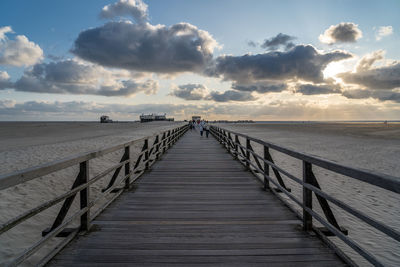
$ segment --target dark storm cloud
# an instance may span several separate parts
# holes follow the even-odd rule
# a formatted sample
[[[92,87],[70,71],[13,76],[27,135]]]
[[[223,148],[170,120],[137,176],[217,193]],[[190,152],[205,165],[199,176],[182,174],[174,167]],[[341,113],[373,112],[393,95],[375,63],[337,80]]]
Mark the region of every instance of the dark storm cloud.
[[[287,35],[287,34],[280,33],[276,36],[265,40],[261,47],[268,50],[275,50],[282,46],[286,48],[284,49],[289,49],[295,46],[296,45],[292,42],[291,41],[295,39],[296,39],[296,37]]]
[[[217,58],[213,65],[206,69],[205,73],[210,76],[223,78],[225,80],[231,80],[240,83],[253,83],[267,79],[274,80],[300,79],[315,82],[322,82],[324,78],[322,72],[329,63],[353,57],[349,53],[341,51],[334,51],[323,54],[318,52],[312,45],[298,45],[286,52],[270,52],[262,54],[238,56],[222,56]]]
[[[211,92],[207,97],[207,99],[212,100],[217,102],[221,102],[240,101],[252,101],[257,99],[249,92],[244,92],[233,90],[228,90],[222,93],[215,91]]]
[[[368,88],[377,90],[382,89],[386,90],[395,88],[400,87],[400,63],[394,63],[396,64],[376,68],[368,69],[357,69],[357,72],[349,72],[336,75],[344,80],[347,83],[362,85]]]
[[[377,99],[383,101],[393,101],[399,103],[400,103],[400,93],[391,91],[383,91],[365,90],[360,89],[356,90],[348,90],[343,92],[342,95],[350,99],[361,99],[372,98]]]
[[[231,88],[239,91],[252,92],[256,92],[262,94],[264,93],[281,92],[287,89],[287,85],[282,83],[272,84],[265,83],[247,84],[238,84],[234,83]]]
[[[181,85],[176,88],[174,88],[170,94],[170,95],[178,97],[187,100],[203,100],[207,92],[207,90],[205,86],[201,84],[184,84],[186,85]]]
[[[224,92],[213,91],[209,93],[209,91],[204,85],[200,84],[184,84],[186,85],[181,85],[173,89],[170,95],[178,97],[187,100],[211,100],[216,102],[245,101],[252,101],[257,99],[250,93],[252,92],[244,91],[232,90],[228,90]]]
[[[362,33],[360,29],[358,29],[358,25],[357,25],[353,23],[346,23],[342,22],[342,23],[335,25],[330,26],[323,34],[318,37],[321,42],[331,44],[341,42],[356,42],[356,40],[362,37]]]
[[[198,28],[188,23],[179,23],[168,27],[161,25],[153,26],[148,23],[142,24],[134,24],[126,21],[122,22],[110,22],[102,26],[82,31],[76,40],[72,52],[81,58],[104,66],[143,71],[163,73],[191,72],[201,71],[204,67],[213,57],[213,51],[218,45],[209,33]]]
[[[329,94],[339,94],[341,93],[340,86],[336,85],[328,85],[330,84],[324,85],[323,85],[303,84],[302,84],[298,86],[296,91],[297,93],[301,93],[304,95],[310,95]]]
[[[143,92],[147,94],[155,94],[158,88],[158,82],[150,79],[143,82],[137,82],[127,77],[120,77],[121,73],[115,73],[99,66],[83,64],[72,60],[64,60],[66,61],[37,64],[31,69],[26,71],[20,79],[15,82],[12,86],[15,90],[20,91],[42,93],[69,94],[84,94],[110,96],[127,96],[135,94],[139,92]]]

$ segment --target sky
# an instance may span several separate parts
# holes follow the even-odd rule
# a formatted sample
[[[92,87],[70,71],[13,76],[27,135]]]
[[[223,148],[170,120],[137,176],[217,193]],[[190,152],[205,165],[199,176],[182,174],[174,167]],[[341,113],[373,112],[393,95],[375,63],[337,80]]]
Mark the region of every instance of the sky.
[[[264,121],[345,120],[400,120],[400,1],[350,1],[346,0],[300,1],[293,0],[273,1],[260,0],[242,1],[230,0],[204,1],[119,0],[55,1],[1,0],[0,5],[0,121],[59,120],[87,121],[96,120],[102,115],[108,115],[115,120],[137,120],[141,113],[164,113],[178,120],[188,119],[195,114],[210,120],[260,120]]]

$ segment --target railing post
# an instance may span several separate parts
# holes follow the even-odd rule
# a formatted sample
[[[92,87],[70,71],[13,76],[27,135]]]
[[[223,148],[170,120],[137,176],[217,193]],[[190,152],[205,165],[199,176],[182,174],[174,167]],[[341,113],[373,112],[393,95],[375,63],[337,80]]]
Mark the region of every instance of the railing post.
[[[89,161],[85,161],[80,163],[80,174],[81,172],[80,179],[80,184],[88,183],[89,179]],[[80,222],[80,230],[83,231],[88,231],[90,227],[90,210],[88,210],[88,211],[81,215]],[[86,188],[81,190],[80,193],[80,208],[83,209],[88,207],[89,199],[89,194],[90,190],[87,186]]]
[[[149,168],[149,158],[148,143],[148,139],[145,139],[144,144],[144,148],[145,146],[146,151],[144,155],[146,156],[144,158],[145,162],[145,170],[148,170]]]
[[[303,186],[302,191],[303,189],[303,230],[306,231],[311,231],[312,229],[312,215],[308,212],[306,211],[304,207],[306,207],[310,209],[312,209],[312,191]],[[303,162],[303,182],[305,183],[312,184],[312,167],[311,163],[304,161]]]
[[[246,138],[246,166],[249,170],[250,168],[250,139]]]
[[[163,154],[164,154],[166,150],[167,140],[168,142],[168,137],[170,133],[170,131],[167,131],[165,132],[166,136],[165,134],[165,139],[163,141]]]
[[[155,153],[156,151],[156,160],[160,159],[159,158],[159,150],[160,146],[159,135],[156,136],[157,143]]]
[[[270,189],[269,188],[269,181],[267,177],[268,175],[269,177],[269,164],[268,164],[264,161],[264,190]],[[268,159],[269,151],[269,149],[268,147],[264,145],[264,160],[269,160]]]
[[[130,146],[126,146],[125,149],[124,156],[125,160],[129,160],[125,165],[125,178],[128,174],[129,176],[126,178],[125,183],[125,189],[129,189],[130,185]]]
[[[235,134],[235,159],[237,159],[239,154],[238,146],[239,140],[238,136],[239,135]]]

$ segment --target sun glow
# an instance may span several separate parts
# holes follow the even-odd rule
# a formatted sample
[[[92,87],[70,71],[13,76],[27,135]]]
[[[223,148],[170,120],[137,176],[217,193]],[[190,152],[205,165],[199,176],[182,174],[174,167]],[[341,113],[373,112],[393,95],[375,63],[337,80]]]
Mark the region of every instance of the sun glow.
[[[340,79],[335,76],[339,73],[345,72],[348,71],[346,67],[347,66],[344,66],[342,62],[333,62],[329,64],[328,64],[326,68],[323,71],[324,78],[332,78],[336,80],[337,81],[341,81],[341,79]]]

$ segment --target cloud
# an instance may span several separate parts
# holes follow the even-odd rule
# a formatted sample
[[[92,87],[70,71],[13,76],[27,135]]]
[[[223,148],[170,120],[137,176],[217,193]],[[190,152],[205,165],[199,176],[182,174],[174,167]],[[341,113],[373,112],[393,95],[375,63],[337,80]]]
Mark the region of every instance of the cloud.
[[[287,89],[287,85],[283,83],[261,82],[260,83],[248,84],[238,84],[236,83],[232,84],[232,89],[239,90],[237,91],[256,92],[261,94],[268,93],[277,92],[281,92]]]
[[[388,36],[392,34],[393,34],[393,27],[391,26],[383,26],[379,27],[375,35],[376,40],[378,41],[382,39],[383,37]]]
[[[246,91],[228,90],[224,92],[212,91],[209,93],[210,90],[205,86],[201,84],[185,84],[174,88],[172,92],[169,95],[175,96],[187,100],[211,100],[216,102],[245,101],[252,101],[257,99],[250,92]]]
[[[201,100],[205,98],[207,94],[207,89],[204,85],[200,84],[185,84],[174,88],[173,90],[169,95],[175,96],[186,100]]]
[[[324,77],[322,72],[329,63],[345,59],[352,57],[352,55],[346,52],[340,51],[329,52],[324,54],[319,52],[311,45],[297,45],[291,50],[284,52],[277,51],[254,55],[234,56],[221,56],[216,59],[213,65],[208,67],[205,72],[208,76],[221,77],[225,80],[231,80],[240,83],[247,84],[265,80],[277,80],[298,79],[315,82],[322,82]]]
[[[400,62],[393,62],[392,64],[373,68],[372,65],[377,61],[383,59],[384,51],[377,51],[373,53],[365,56],[359,61],[355,72],[347,72],[338,74],[337,77],[341,78],[347,83],[362,85],[370,89],[379,90],[384,89],[382,90],[392,89],[400,87]]]
[[[324,33],[319,36],[319,40],[323,43],[331,44],[338,43],[352,42],[356,42],[356,40],[362,37],[362,32],[358,27],[358,25],[350,22],[344,23],[346,22],[342,22],[342,23],[335,25],[331,25]]]
[[[176,115],[184,116],[188,117],[200,111],[206,112],[213,106],[207,105],[199,105],[155,104],[138,104],[138,105],[114,103],[101,103],[78,101],[61,102],[57,101],[53,102],[45,101],[30,101],[19,103],[13,100],[0,100],[0,118],[5,119],[3,118],[14,120],[17,118],[23,119],[30,118],[37,118],[39,114],[41,119],[47,120],[50,118],[57,118],[59,119],[64,117],[76,120],[84,120],[89,118],[97,120],[101,114],[114,114],[119,116],[119,117],[131,120],[138,120],[141,113],[166,113],[173,116]]]
[[[196,27],[188,23],[181,23],[175,24],[169,27],[162,25],[153,26],[148,23],[142,24],[135,24],[125,21],[118,22],[109,22],[102,26],[82,31],[76,40],[72,52],[81,58],[105,66],[134,70],[160,73],[197,72],[201,71],[204,67],[213,57],[213,50],[218,47],[218,44],[207,31],[200,30]]]
[[[381,50],[377,50],[379,51],[374,51],[373,53],[365,55],[365,56],[361,58],[361,59],[357,64],[356,68],[357,72],[360,72],[369,70],[375,62],[383,59],[385,54],[385,51]]]
[[[38,45],[33,42],[29,41],[27,37],[23,35],[17,35],[13,41],[7,38],[6,34],[12,32],[11,27],[7,26],[5,27],[0,27],[0,65],[23,66],[29,66],[35,64],[43,58],[43,52],[39,45]]]
[[[361,99],[372,98],[377,99],[383,101],[392,101],[398,103],[400,103],[400,93],[391,91],[380,91],[368,90],[358,89],[356,90],[348,90],[343,92],[342,95],[348,98],[353,99]]]
[[[7,72],[3,71],[0,71],[0,90],[3,89],[9,88],[12,87],[12,83],[10,79],[10,77]]]
[[[5,34],[7,33],[11,33],[13,32],[11,27],[9,26],[3,26],[5,27],[0,27],[0,41],[1,41],[5,39],[6,39],[6,38]]]
[[[257,45],[257,43],[253,41],[249,41],[247,42],[248,46],[252,47],[256,47]]]
[[[313,102],[307,101],[278,101],[268,104],[223,103],[203,104],[122,104],[85,102],[81,101],[61,102],[45,102],[31,101],[19,103],[13,100],[0,100],[0,118],[3,120],[36,120],[39,118],[43,120],[98,120],[99,116],[103,114],[111,115],[113,119],[120,120],[137,120],[142,113],[165,113],[177,119],[188,119],[194,114],[198,114],[209,119],[232,119],[232,116],[236,119],[271,120],[306,120],[371,119],[398,119],[398,112],[400,111],[399,106],[387,108],[384,105],[371,103],[365,104],[350,103],[338,104],[332,104],[328,109]]]
[[[148,6],[141,0],[119,0],[118,2],[104,6],[100,14],[100,18],[108,19],[121,16],[129,15],[133,17],[137,23],[145,23],[148,19]]]
[[[126,71],[114,71],[108,70],[100,66],[96,65],[78,62],[74,60],[65,60],[63,61],[37,64],[30,69],[25,71],[22,77],[12,85],[15,90],[20,91],[42,93],[71,94],[84,94],[110,96],[129,96],[141,92],[148,94],[155,94],[158,89],[158,82],[150,79],[143,82],[139,82],[131,78],[131,74]]]
[[[336,84],[331,84],[333,85],[327,84],[321,85],[305,84],[301,84],[297,86],[296,92],[305,95],[310,95],[329,94],[336,94],[341,93],[340,86]]]
[[[217,102],[221,102],[240,101],[252,101],[257,99],[250,92],[246,92],[233,90],[228,90],[222,93],[215,91],[211,92],[207,97],[207,99],[212,100]]]
[[[296,45],[292,42],[291,41],[297,38],[292,36],[291,36],[281,33],[280,33],[276,36],[265,40],[261,47],[268,50],[277,50],[280,46],[284,46],[286,50],[287,50],[295,46]]]

